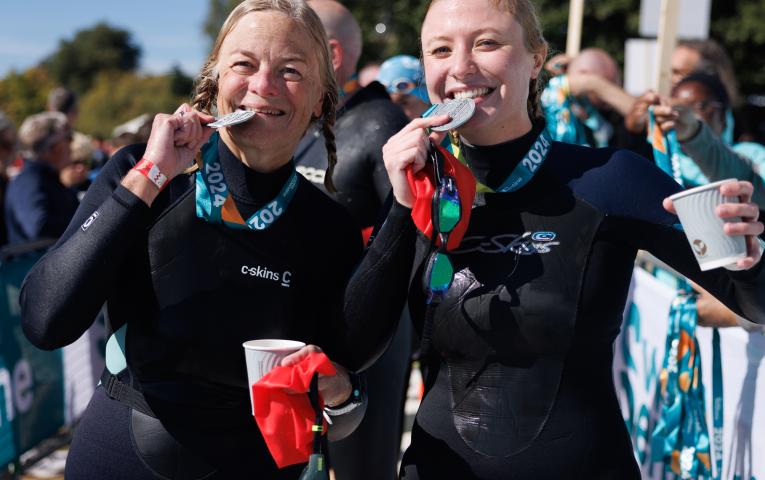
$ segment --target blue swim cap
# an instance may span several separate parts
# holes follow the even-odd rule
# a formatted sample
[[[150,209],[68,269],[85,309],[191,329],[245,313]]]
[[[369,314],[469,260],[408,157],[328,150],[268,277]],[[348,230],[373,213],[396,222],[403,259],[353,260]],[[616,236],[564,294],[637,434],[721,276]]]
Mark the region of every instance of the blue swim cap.
[[[424,81],[424,74],[422,66],[418,59],[409,55],[398,55],[388,59],[381,64],[376,80],[385,86],[388,93],[398,93],[414,95],[419,98],[427,104],[431,103],[428,96]]]

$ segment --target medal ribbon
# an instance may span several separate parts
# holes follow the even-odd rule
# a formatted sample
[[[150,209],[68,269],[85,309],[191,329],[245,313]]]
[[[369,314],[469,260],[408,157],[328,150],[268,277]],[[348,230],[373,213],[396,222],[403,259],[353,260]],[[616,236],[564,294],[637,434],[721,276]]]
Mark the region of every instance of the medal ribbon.
[[[529,150],[499,187],[493,189],[481,183],[476,180],[476,192],[500,193],[513,192],[518,190],[524,186],[531,180],[548,156],[552,143],[550,136],[546,130],[542,130],[537,138]],[[448,137],[450,141],[447,149],[463,164],[469,167],[466,159],[461,149],[460,139],[450,133]]]
[[[600,148],[608,146],[608,141],[613,133],[613,128],[610,124],[591,104],[586,98],[576,98],[571,95],[567,75],[561,75],[551,78],[544,90],[540,98],[542,104],[548,132],[553,140],[569,143],[596,147]],[[592,130],[596,145],[589,145],[585,129],[585,125]],[[587,117],[583,122],[574,114],[573,108],[579,108],[585,112]]]
[[[297,190],[298,182],[297,172],[294,168],[277,197],[259,209],[245,221],[239,212],[233,199],[229,194],[229,189],[224,177],[223,170],[218,157],[218,148],[219,136],[216,131],[202,148],[202,166],[196,173],[196,188],[195,193],[197,217],[211,223],[223,224],[231,228],[240,229],[249,229],[258,231],[267,229],[283,215]]]
[[[722,371],[719,330],[713,329],[713,442],[715,466],[714,476],[711,467],[710,442],[705,414],[704,388],[701,379],[701,365],[699,346],[695,334],[697,312],[694,295],[682,295],[674,300],[670,313],[670,324],[667,339],[664,363],[660,378],[661,413],[659,421],[652,435],[652,461],[664,461],[666,472],[673,472],[681,478],[721,478],[722,473],[723,397]]]
[[[358,79],[358,73],[354,73],[338,90],[338,97],[342,98],[351,94],[355,92],[360,86]]]
[[[697,316],[695,295],[682,295],[675,299],[670,310],[670,318],[664,362],[660,377],[660,392],[661,408],[660,417],[651,439],[651,451],[653,461],[663,461],[665,472],[673,473],[683,479],[710,478],[712,474],[709,437],[705,418],[704,397],[704,389],[701,379],[701,364],[699,346],[695,334]]]

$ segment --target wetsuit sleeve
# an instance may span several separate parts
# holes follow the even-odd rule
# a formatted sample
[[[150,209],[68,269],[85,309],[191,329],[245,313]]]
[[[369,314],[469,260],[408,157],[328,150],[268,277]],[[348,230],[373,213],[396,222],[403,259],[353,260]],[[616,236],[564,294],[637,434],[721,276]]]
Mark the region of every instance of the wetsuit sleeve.
[[[704,288],[739,315],[757,324],[765,325],[765,274],[762,260],[748,271],[730,271],[723,268],[719,268],[704,272],[700,270],[684,233],[676,227],[652,225],[643,227],[641,248],[645,249],[676,270]]]
[[[765,324],[765,277],[762,260],[750,270],[737,272],[720,268],[704,272],[700,269],[677,217],[664,210],[662,206],[663,199],[680,190],[679,186],[668,176],[644,159],[620,150],[614,154],[608,163],[620,176],[614,177],[610,173],[611,182],[604,177],[599,178],[601,197],[592,194],[590,199],[603,206],[611,226],[618,225],[620,240],[638,249],[646,250],[677,271],[700,285],[739,315],[758,324]],[[618,179],[629,179],[630,187],[626,192]]]
[[[348,327],[356,341],[354,345],[354,369],[368,368],[383,352],[396,327],[406,300],[415,253],[416,230],[411,217],[411,210],[394,202],[390,212],[378,234],[359,265],[349,283],[346,291],[344,312]]]
[[[23,331],[34,345],[43,349],[53,349],[64,346],[76,340],[93,322],[118,277],[127,253],[135,245],[149,223],[150,211],[146,204],[118,183],[135,162],[135,156],[126,151],[110,160],[87,193],[65,233],[55,245],[29,272],[22,286],[20,298]]]
[[[681,142],[681,148],[698,166],[702,172],[712,182],[730,178],[735,178],[751,182],[754,186],[753,201],[758,204],[760,208],[765,208],[765,183],[758,173],[750,160],[738,155],[731,149],[717,136],[713,133],[706,123],[702,121],[701,127],[695,136],[685,142]]]

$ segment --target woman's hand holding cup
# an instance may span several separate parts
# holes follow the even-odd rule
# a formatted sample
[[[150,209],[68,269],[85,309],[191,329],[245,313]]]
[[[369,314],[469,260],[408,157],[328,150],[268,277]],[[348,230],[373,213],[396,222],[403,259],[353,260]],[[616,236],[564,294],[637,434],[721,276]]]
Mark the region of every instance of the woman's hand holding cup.
[[[736,259],[735,263],[725,266],[731,270],[743,270],[750,269],[760,261],[762,255],[762,251],[757,237],[762,233],[765,228],[762,222],[758,221],[759,215],[759,209],[757,205],[751,202],[751,198],[753,190],[753,185],[747,181],[731,180],[719,185],[719,191],[723,198],[728,197],[739,198],[739,203],[727,202],[718,203],[714,210],[714,214],[725,222],[722,227],[724,234],[732,237],[743,236],[746,247],[746,255]],[[665,209],[672,213],[677,214],[673,200],[667,197],[663,203]],[[688,234],[688,226],[684,225]],[[682,196],[682,193],[672,197]]]
[[[319,394],[327,406],[332,407],[342,404],[351,396],[352,390],[352,386],[349,374],[345,368],[334,362],[332,362],[336,370],[335,375],[325,375],[319,374],[318,383]],[[281,366],[293,366],[312,353],[321,353],[322,349],[315,345],[306,345],[306,346],[282,359]]]
[[[415,198],[409,186],[406,174],[407,168],[412,168],[413,173],[420,171],[426,164],[428,152],[431,142],[437,145],[442,141],[447,133],[429,132],[429,128],[446,124],[451,119],[447,114],[433,117],[419,118],[412,121],[396,134],[390,138],[383,148],[383,157],[396,200],[402,205],[409,208],[413,206]]]

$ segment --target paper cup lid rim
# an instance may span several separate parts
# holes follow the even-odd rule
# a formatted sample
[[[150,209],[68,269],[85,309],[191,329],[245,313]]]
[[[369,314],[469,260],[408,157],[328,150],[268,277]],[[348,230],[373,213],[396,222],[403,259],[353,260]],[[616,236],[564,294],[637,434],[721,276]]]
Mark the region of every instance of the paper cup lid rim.
[[[726,183],[733,181],[737,181],[737,178],[729,178],[700,186],[681,191],[668,197],[673,201],[680,198],[697,193],[703,191],[716,188]]]
[[[304,347],[306,343],[294,340],[278,339],[256,339],[244,342],[242,345],[245,349],[264,351],[279,351],[287,349],[298,349]],[[280,344],[271,346],[260,345],[256,346],[251,344],[254,342],[280,342]]]

